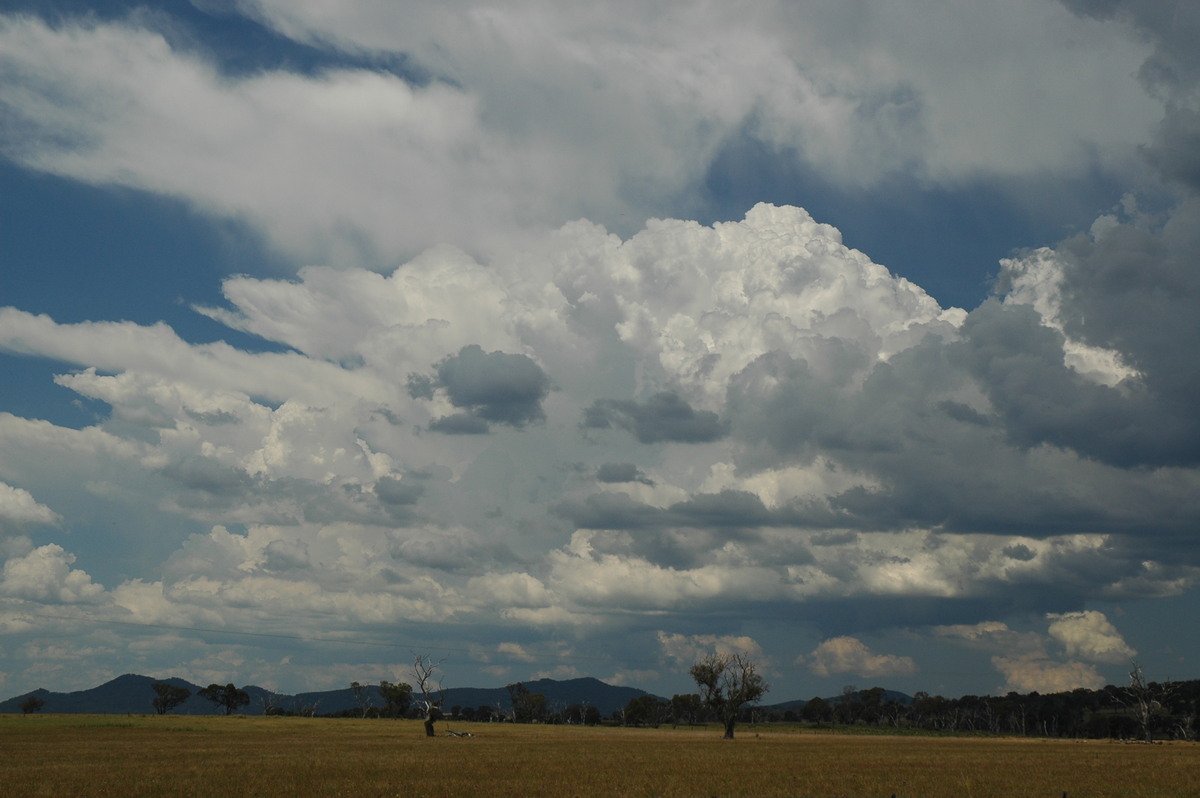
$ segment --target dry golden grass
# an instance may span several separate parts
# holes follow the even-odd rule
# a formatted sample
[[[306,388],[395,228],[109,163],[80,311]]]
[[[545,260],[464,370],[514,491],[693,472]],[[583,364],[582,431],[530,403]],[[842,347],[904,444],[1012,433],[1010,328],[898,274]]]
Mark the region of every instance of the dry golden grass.
[[[767,727],[741,728],[737,741],[722,741],[719,728],[669,730],[526,726],[455,723],[450,728],[474,733],[474,738],[425,738],[419,721],[163,716],[35,716],[0,716],[0,796],[96,796],[460,796],[899,796],[1071,796],[1200,796],[1200,746],[1184,743],[1153,745],[1019,739],[905,737],[834,735]]]

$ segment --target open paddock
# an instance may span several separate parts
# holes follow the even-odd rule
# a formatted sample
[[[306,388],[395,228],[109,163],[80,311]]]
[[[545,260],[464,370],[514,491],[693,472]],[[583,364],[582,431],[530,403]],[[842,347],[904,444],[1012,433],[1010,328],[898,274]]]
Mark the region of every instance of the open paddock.
[[[846,735],[768,726],[739,727],[736,741],[722,741],[720,728],[636,729],[453,723],[448,727],[473,737],[444,737],[447,723],[438,723],[439,737],[426,739],[419,721],[193,716],[31,716],[0,716],[0,794],[8,796],[461,796],[882,796],[1030,796],[1079,798],[1200,795],[1200,745],[1189,743],[1146,744],[1013,738]]]

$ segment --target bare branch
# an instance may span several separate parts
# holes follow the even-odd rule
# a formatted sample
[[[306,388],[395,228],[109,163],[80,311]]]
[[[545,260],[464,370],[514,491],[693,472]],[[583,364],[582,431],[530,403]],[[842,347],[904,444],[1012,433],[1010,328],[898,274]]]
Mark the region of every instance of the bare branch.
[[[440,670],[440,660],[436,662],[428,655],[415,653],[411,672],[421,694],[419,702],[423,707],[425,712],[424,725],[427,737],[435,737],[434,722],[441,717],[441,694],[443,690],[442,683],[437,675]],[[435,698],[436,693],[439,697]]]

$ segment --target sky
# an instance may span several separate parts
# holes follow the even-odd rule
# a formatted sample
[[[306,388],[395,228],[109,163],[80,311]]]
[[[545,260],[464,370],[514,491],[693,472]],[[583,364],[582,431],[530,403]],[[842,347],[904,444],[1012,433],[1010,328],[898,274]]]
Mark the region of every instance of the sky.
[[[126,672],[302,691],[405,678],[417,654],[439,661],[445,686],[497,686],[520,680],[589,676],[666,695],[691,691],[687,668],[707,652],[748,654],[772,685],[767,702],[838,694],[846,685],[957,695],[1066,690],[1124,683],[1135,660],[1152,680],[1200,678],[1200,540],[1200,50],[1200,6],[1180,0],[948,0],[610,3],[215,0],[164,3],[3,0],[0,24],[0,694],[84,689]]]

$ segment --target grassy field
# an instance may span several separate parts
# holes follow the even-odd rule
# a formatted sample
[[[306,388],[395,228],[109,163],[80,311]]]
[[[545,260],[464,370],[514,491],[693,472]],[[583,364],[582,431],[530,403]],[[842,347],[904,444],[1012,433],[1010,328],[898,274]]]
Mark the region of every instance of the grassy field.
[[[473,738],[425,737],[419,721],[239,717],[34,715],[0,717],[0,796],[288,796],[883,796],[1046,796],[1200,796],[1200,745],[1185,743],[1155,745],[1023,739],[900,737],[825,734],[772,727],[740,728],[736,741],[722,741],[720,729],[625,729],[454,723],[449,728],[474,734]]]

